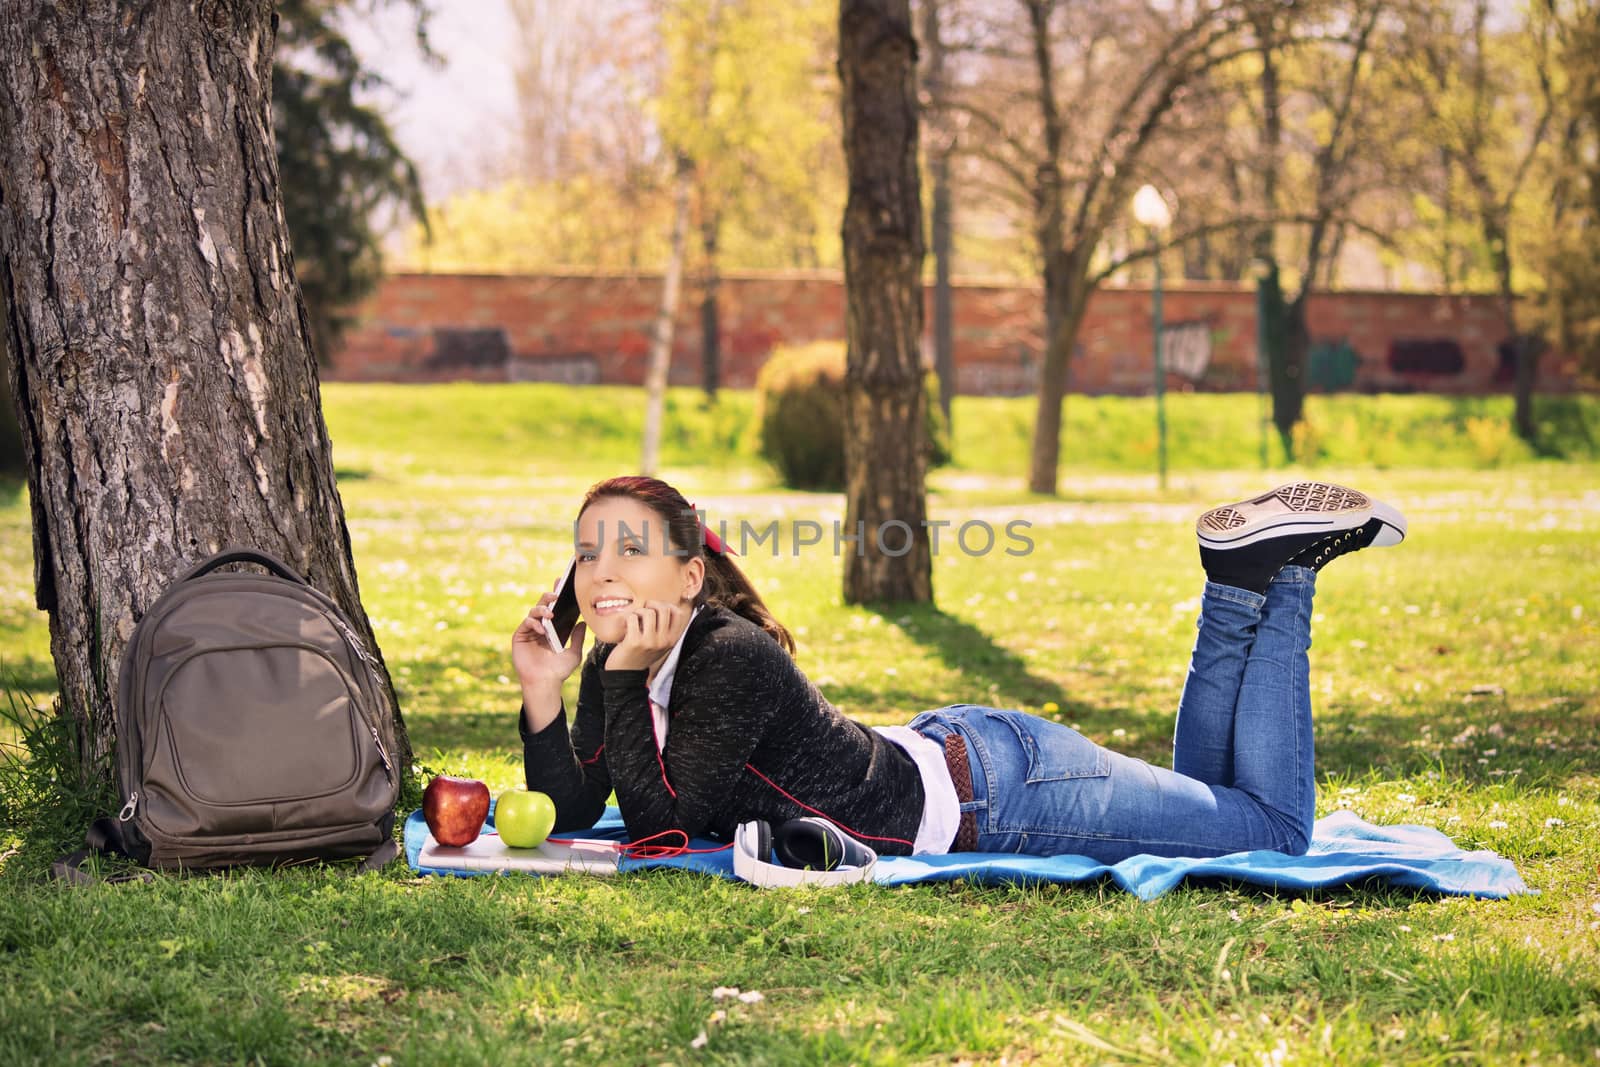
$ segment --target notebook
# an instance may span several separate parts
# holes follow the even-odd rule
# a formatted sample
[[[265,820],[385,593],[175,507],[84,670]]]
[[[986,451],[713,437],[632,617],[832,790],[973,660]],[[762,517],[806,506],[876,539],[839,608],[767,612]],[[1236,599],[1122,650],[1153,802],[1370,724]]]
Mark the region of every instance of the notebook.
[[[579,838],[551,839],[534,849],[523,849],[506,846],[492,829],[486,829],[473,842],[461,847],[443,846],[427,833],[417,861],[419,866],[450,870],[511,871],[541,874],[580,873],[610,875],[617,872],[620,857],[614,842]]]

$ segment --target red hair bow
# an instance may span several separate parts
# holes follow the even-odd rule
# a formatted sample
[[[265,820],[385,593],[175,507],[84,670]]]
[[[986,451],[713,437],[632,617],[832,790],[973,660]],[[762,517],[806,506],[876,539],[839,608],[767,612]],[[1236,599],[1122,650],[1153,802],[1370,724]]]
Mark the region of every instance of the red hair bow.
[[[720,555],[739,555],[733,550],[713,531],[702,520],[700,524],[702,532],[703,544],[708,551]],[[692,501],[690,505],[691,510],[698,510]]]

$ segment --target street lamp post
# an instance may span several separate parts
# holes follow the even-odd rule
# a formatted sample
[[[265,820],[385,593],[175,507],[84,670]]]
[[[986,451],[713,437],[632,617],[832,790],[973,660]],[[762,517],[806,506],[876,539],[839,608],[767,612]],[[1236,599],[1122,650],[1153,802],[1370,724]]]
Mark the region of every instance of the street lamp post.
[[[1167,484],[1167,467],[1166,424],[1164,407],[1165,373],[1163,345],[1162,270],[1159,248],[1160,236],[1171,224],[1171,212],[1165,200],[1155,187],[1147,184],[1141,187],[1135,195],[1132,206],[1135,219],[1146,228],[1152,243],[1158,246],[1154,259],[1154,282],[1152,296],[1154,347],[1154,385],[1156,405],[1158,438],[1158,477],[1160,490],[1165,491]]]

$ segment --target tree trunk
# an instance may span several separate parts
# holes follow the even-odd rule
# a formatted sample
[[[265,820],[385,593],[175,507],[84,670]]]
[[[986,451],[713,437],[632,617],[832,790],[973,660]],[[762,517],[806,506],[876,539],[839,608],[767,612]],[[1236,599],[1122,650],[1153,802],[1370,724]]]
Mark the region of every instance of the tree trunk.
[[[1309,286],[1305,286],[1292,300],[1283,305],[1279,296],[1281,323],[1278,328],[1279,339],[1276,346],[1281,352],[1280,364],[1281,380],[1275,393],[1275,416],[1280,435],[1284,442],[1285,454],[1292,459],[1294,455],[1292,447],[1294,428],[1303,417],[1307,387],[1311,341],[1308,319]]]
[[[274,30],[269,0],[127,6],[106,0],[64,6],[37,0],[12,0],[0,28],[0,298],[18,416],[29,464],[37,605],[47,612],[63,713],[74,721],[85,770],[102,765],[113,741],[113,697],[123,647],[146,609],[180,570],[228,544],[256,546],[285,558],[343,607],[374,654],[379,649],[362,607],[324,420],[304,305],[288,245],[273,147],[269,92]],[[410,764],[410,746],[383,668],[404,764]]]
[[[689,158],[679,155],[674,190],[674,209],[669,258],[663,281],[662,297],[654,325],[646,379],[647,407],[642,446],[641,473],[652,477],[658,471],[662,417],[680,296],[681,280],[686,253],[689,196],[693,167]]]
[[[712,211],[702,222],[702,242],[706,260],[706,268],[701,307],[703,386],[708,403],[715,403],[720,382],[720,318],[718,304],[720,284],[720,270],[718,260],[720,216]]]
[[[844,602],[932,601],[931,556],[925,518],[926,425],[919,345],[923,310],[920,274],[924,253],[918,167],[918,112],[915,81],[916,48],[908,0],[840,0],[839,68],[849,189],[842,227],[847,301],[846,450],[847,503],[844,536],[862,535],[859,542],[840,544],[845,555]]]
[[[1537,379],[1538,366],[1544,345],[1540,339],[1524,333],[1513,334],[1513,342],[1515,354],[1514,395],[1514,428],[1519,437],[1531,445],[1538,446],[1538,433],[1535,421],[1533,396]]]
[[[1056,495],[1057,487],[1063,407],[1068,389],[1071,358],[1091,290],[1081,256],[1076,249],[1063,249],[1057,244],[1054,252],[1046,251],[1044,299],[1045,303],[1046,335],[1031,449],[1029,487],[1033,493]]]
[[[1088,286],[1077,250],[1066,246],[1065,195],[1060,168],[1066,129],[1054,92],[1054,58],[1049,29],[1052,5],[1040,0],[1029,0],[1030,42],[1035,62],[1045,153],[1037,168],[1033,192],[1035,230],[1044,276],[1046,332],[1030,461],[1030,491],[1053,496],[1057,490],[1061,425],[1072,352],[1082,311],[1072,308],[1076,292],[1086,304]]]
[[[1272,417],[1287,459],[1292,463],[1295,459],[1293,430],[1302,415],[1304,398],[1302,362],[1296,363],[1294,338],[1297,332],[1293,308],[1284,298],[1276,262],[1268,259],[1266,270],[1258,282],[1258,312],[1265,319],[1258,327],[1258,336],[1265,342],[1268,385],[1272,402]],[[1304,334],[1304,307],[1302,303],[1298,333]]]
[[[1505,328],[1515,356],[1513,387],[1514,400],[1513,427],[1518,436],[1530,445],[1537,445],[1537,429],[1534,418],[1533,397],[1542,346],[1519,329],[1515,305],[1516,299],[1506,226],[1486,208],[1484,212],[1484,235],[1491,251]]]
[[[1287,459],[1294,460],[1293,429],[1303,415],[1309,340],[1305,319],[1305,296],[1312,282],[1308,276],[1297,299],[1286,302],[1282,291],[1275,245],[1275,227],[1269,223],[1256,232],[1255,256],[1264,265],[1262,280],[1258,281],[1258,310],[1267,320],[1258,326],[1258,338],[1266,343],[1264,357],[1272,405],[1272,417]],[[1261,63],[1262,123],[1260,134],[1260,154],[1262,211],[1268,219],[1276,215],[1282,135],[1282,92],[1279,77],[1276,26],[1271,12],[1263,11],[1253,20]]]
[[[944,48],[939,35],[939,8],[937,0],[923,0],[923,44],[928,53],[924,84],[927,97],[937,117],[938,128],[928,151],[928,169],[933,188],[930,215],[931,241],[935,260],[934,319],[933,333],[934,363],[939,385],[939,402],[947,423],[951,425],[951,408],[956,385],[953,349],[953,296],[951,278],[952,244],[952,209],[950,183],[950,144],[941,106],[944,92]]]

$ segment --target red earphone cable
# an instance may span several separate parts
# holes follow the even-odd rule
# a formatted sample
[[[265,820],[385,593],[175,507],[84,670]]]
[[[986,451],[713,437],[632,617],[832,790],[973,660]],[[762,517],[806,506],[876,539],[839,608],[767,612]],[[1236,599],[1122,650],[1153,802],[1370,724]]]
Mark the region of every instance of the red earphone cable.
[[[694,854],[712,854],[733,848],[732,843],[712,848],[688,848],[689,836],[681,829],[669,829],[635,841],[625,842],[606,841],[594,839],[581,839],[586,846],[608,848],[630,859],[665,859]],[[675,836],[683,843],[677,845],[653,844],[658,838]],[[552,844],[564,844],[568,839],[556,837],[549,839]],[[497,835],[497,830],[487,829],[482,832],[486,835]]]
[[[747,762],[745,767],[783,796],[803,809],[832,822],[851,835],[859,839],[891,842],[905,845],[909,848],[914,848],[914,842],[894,837],[869,835],[855,830],[824,812],[797,799],[753,766]]]

